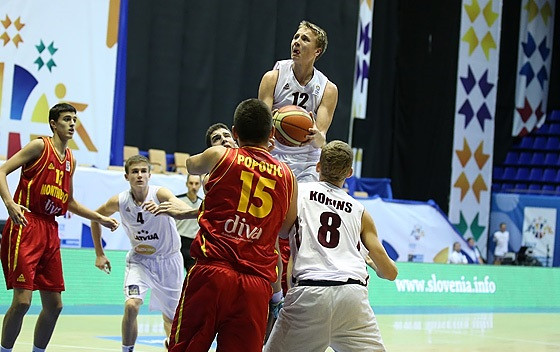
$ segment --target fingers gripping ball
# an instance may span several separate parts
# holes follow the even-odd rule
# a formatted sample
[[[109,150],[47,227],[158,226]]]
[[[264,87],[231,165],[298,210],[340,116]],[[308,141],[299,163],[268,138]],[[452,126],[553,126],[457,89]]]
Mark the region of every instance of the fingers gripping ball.
[[[294,105],[289,105],[281,108],[274,114],[273,119],[275,129],[275,138],[280,143],[287,146],[300,146],[307,141],[306,136],[309,135],[309,128],[313,128],[313,119],[305,109]]]

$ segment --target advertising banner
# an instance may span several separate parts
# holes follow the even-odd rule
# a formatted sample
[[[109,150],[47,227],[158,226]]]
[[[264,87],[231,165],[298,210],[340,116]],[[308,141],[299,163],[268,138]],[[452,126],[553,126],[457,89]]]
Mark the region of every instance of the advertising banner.
[[[48,121],[48,110],[59,102],[71,103],[77,110],[78,120],[74,137],[69,144],[79,164],[85,164],[105,168],[109,165],[116,63],[119,1],[73,0],[34,1],[29,0],[6,0],[0,2],[0,125],[0,154],[9,157],[14,154],[31,140],[42,135],[52,135]]]

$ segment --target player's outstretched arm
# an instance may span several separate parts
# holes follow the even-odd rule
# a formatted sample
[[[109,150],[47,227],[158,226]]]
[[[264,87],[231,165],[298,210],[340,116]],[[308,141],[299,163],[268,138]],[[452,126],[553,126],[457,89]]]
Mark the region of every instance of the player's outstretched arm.
[[[31,162],[39,158],[44,148],[44,141],[41,139],[35,139],[29,143],[3,164],[0,167],[0,195],[7,209],[9,217],[15,225],[27,225],[27,221],[24,215],[25,211],[30,212],[27,208],[14,202],[11,195],[7,182],[7,175],[19,168],[31,164]]]
[[[105,216],[86,207],[77,201],[73,197],[73,176],[75,169],[75,160],[74,163],[74,169],[72,172],[72,177],[70,180],[70,184],[68,206],[68,210],[75,214],[85,218],[92,221],[95,221],[108,228],[112,231],[114,231],[118,228],[119,224],[116,219]]]
[[[157,196],[160,203],[159,205],[152,201],[147,202],[143,204],[143,208],[157,216],[158,215],[164,214],[180,220],[185,219],[195,219],[198,213],[198,209],[190,207],[184,202],[180,200],[169,190],[163,187],[158,190]]]
[[[361,239],[363,244],[365,245],[369,252],[369,256],[375,265],[374,269],[379,277],[393,281],[397,276],[398,270],[393,260],[388,255],[378,238],[377,231],[373,220],[370,214],[365,209],[362,218],[362,226]]]
[[[96,221],[91,221],[91,229],[92,239],[94,246],[96,257],[95,266],[107,273],[111,272],[111,265],[109,260],[105,255],[102,244],[102,230],[100,224]],[[108,201],[96,210],[96,214],[97,213],[103,216],[107,217],[113,214],[119,210],[118,205],[119,207],[118,195],[114,195],[116,196],[111,197]]]

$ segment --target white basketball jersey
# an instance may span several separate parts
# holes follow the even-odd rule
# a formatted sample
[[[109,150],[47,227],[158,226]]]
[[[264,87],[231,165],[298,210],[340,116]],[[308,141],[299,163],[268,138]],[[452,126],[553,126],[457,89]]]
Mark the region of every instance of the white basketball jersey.
[[[311,111],[316,115],[318,108],[321,103],[328,79],[325,75],[315,68],[313,70],[313,77],[304,87],[299,83],[294,74],[292,68],[293,61],[290,59],[276,62],[274,69],[279,71],[275,89],[272,110],[289,105],[297,105],[302,107],[307,111]],[[296,147],[288,147],[277,142],[273,154],[278,151],[285,154],[316,153],[320,153],[319,149],[310,146]]]
[[[343,281],[354,279],[366,283],[368,276],[365,261],[358,248],[360,244],[361,222],[364,206],[350,196],[342,189],[326,182],[299,183],[298,198],[298,205],[299,227],[295,234],[290,236],[290,247],[294,257],[293,276],[298,280],[320,280]]]
[[[137,205],[134,200],[130,190],[119,193],[119,210],[122,224],[130,240],[131,246],[131,252],[148,256],[153,255],[166,255],[178,252],[181,246],[180,238],[175,225],[175,220],[169,216],[163,215],[154,216],[152,213],[143,209],[141,205]],[[156,186],[149,186],[148,194],[144,202],[152,201],[158,204],[157,192],[160,187]]]

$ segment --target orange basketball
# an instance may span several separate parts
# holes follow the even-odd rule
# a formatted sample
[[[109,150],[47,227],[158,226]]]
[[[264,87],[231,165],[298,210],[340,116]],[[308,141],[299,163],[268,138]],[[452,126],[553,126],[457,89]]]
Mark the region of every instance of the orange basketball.
[[[278,142],[284,145],[293,147],[298,146],[307,141],[306,136],[309,135],[309,128],[313,127],[313,120],[309,113],[299,106],[289,105],[280,108],[273,116],[273,121],[275,129],[275,137]]]

